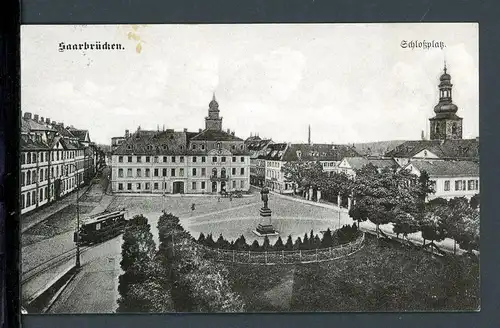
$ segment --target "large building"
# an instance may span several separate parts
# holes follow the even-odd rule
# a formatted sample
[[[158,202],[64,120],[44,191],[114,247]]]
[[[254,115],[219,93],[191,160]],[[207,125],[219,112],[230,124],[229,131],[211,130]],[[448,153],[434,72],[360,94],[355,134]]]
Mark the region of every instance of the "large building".
[[[197,132],[175,131],[170,129],[153,131],[146,131],[139,129],[133,133],[127,133],[122,143],[116,147],[112,155],[112,191],[118,193],[219,193],[223,191],[248,191],[250,184],[250,154],[246,148],[243,140],[235,136],[234,131],[222,131],[222,119],[219,115],[219,105],[214,96],[209,104],[208,115],[205,119],[205,129]]]
[[[21,214],[29,212],[46,204],[57,200],[61,197],[73,191],[79,185],[83,185],[86,181],[85,177],[93,177],[96,169],[94,151],[89,151],[90,148],[95,149],[86,130],[79,130],[72,127],[65,127],[63,123],[57,123],[49,118],[45,118],[25,112],[21,120],[21,137],[20,141],[21,147]]]
[[[433,194],[428,195],[428,200],[438,198],[450,199],[456,197],[465,197],[469,199],[476,194],[479,194],[479,164],[475,162],[469,161],[417,160],[412,160],[405,168],[418,176],[424,171],[428,174],[430,180],[433,185],[434,190]]]
[[[264,185],[265,179],[265,160],[258,157],[266,154],[266,149],[269,145],[274,143],[271,139],[262,139],[257,135],[251,136],[245,140],[246,147],[250,153],[250,184],[261,187]]]
[[[332,173],[336,172],[339,164],[344,157],[360,156],[352,147],[344,145],[324,144],[302,144],[280,143],[275,143],[268,146],[265,151],[265,154],[257,158],[265,161],[265,185],[272,190],[282,193],[293,193],[294,187],[292,182],[286,180],[282,168],[286,163],[293,162],[317,162],[321,163],[324,172]]]

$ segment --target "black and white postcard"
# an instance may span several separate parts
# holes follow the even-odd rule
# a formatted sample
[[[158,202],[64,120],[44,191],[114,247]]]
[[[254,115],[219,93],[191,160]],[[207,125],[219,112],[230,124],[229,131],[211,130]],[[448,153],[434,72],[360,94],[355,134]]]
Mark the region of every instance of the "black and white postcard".
[[[20,160],[21,298],[24,313],[78,314],[85,313],[254,312],[479,311],[480,205],[479,144],[479,66],[478,23],[386,24],[81,25],[26,25],[21,28],[21,142]]]

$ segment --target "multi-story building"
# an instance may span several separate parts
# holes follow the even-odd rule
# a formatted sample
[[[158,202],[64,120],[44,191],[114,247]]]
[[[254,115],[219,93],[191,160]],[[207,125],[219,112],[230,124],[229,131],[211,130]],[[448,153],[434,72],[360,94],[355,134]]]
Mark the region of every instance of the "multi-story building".
[[[258,157],[260,159],[265,161],[265,185],[271,189],[281,193],[293,193],[294,189],[293,182],[286,180],[282,167],[289,162],[319,162],[323,167],[323,171],[332,173],[336,171],[338,165],[344,157],[360,156],[352,147],[344,145],[322,144],[300,144],[277,143],[266,146],[265,154]]]
[[[222,117],[219,117],[219,106],[214,96],[209,105],[208,115],[205,119],[205,129],[197,132],[179,131],[168,129],[161,131],[144,131],[139,128],[136,132],[125,136],[125,140],[113,151],[112,160],[112,191],[120,193],[217,193],[223,191],[248,190],[250,183],[250,154],[246,148],[243,140],[235,136],[234,131],[222,131]]]
[[[251,136],[245,140],[246,147],[250,153],[250,184],[257,186],[263,186],[265,181],[265,160],[258,157],[266,154],[266,147],[274,142],[270,139],[262,139],[257,135]]]
[[[465,197],[469,199],[476,194],[479,194],[479,165],[477,162],[469,161],[423,160],[413,160],[404,168],[419,176],[424,171],[427,173],[435,191],[433,194],[428,195],[428,200],[439,198],[450,199],[456,197]]]
[[[360,169],[366,165],[371,164],[375,166],[380,171],[387,167],[394,170],[400,167],[395,160],[391,158],[380,158],[358,157],[344,157],[338,166],[337,171],[345,174],[354,179],[356,175],[356,171]]]
[[[91,142],[87,132],[83,139],[84,143],[80,142],[80,137],[76,136],[70,131],[73,127],[66,127],[62,124],[43,117],[26,112],[21,119],[21,206],[21,214],[29,212],[50,202],[55,201],[74,190],[77,186],[83,184],[86,172],[84,167],[86,146],[85,141]]]

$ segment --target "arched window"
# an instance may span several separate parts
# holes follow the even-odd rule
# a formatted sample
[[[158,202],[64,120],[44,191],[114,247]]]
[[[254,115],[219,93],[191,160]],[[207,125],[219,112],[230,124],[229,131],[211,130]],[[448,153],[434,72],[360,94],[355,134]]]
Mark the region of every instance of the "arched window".
[[[227,169],[223,168],[221,170],[221,177],[224,178],[226,177],[226,170]]]
[[[217,177],[217,170],[218,169],[214,168],[212,170],[212,175],[213,177]]]
[[[219,141],[217,144],[217,149],[221,149],[221,144]]]
[[[456,134],[457,132],[457,124],[455,123],[453,123],[452,128],[452,134]]]
[[[435,127],[435,133],[438,134],[440,133],[439,124],[436,124]]]
[[[27,183],[25,184],[30,185],[31,183],[31,171],[27,171],[27,177],[26,179]]]
[[[32,206],[31,205],[31,195],[29,191],[26,195],[27,196],[26,201],[26,207]]]

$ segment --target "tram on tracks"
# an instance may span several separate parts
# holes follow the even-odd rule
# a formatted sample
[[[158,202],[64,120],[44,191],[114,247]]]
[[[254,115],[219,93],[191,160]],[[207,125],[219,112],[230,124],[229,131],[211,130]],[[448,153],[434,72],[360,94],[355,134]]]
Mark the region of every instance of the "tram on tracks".
[[[87,245],[99,243],[113,238],[123,233],[127,223],[125,209],[120,211],[108,212],[103,212],[87,218],[82,221],[79,232],[74,232],[74,241],[80,243],[80,245]]]

